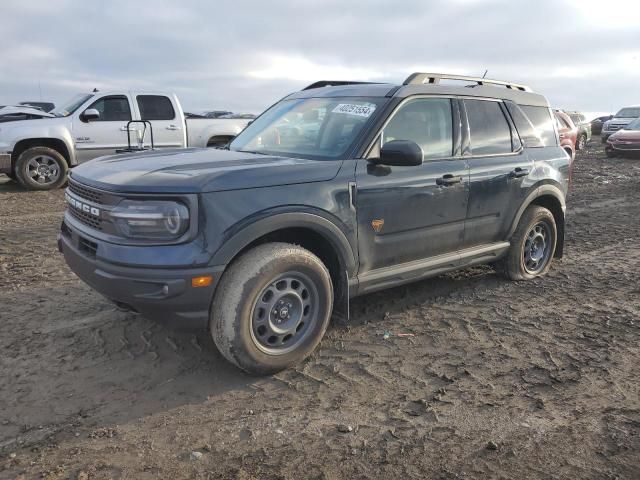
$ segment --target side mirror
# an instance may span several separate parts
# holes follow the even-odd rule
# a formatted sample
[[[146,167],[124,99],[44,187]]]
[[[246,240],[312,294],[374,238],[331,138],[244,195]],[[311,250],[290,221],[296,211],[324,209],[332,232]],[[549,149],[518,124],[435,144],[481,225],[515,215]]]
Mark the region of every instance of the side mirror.
[[[82,120],[88,122],[99,119],[100,118],[100,114],[98,110],[94,109],[88,109],[83,112],[82,116]]]
[[[373,159],[369,160],[376,164],[392,166],[415,166],[422,165],[424,156],[422,148],[415,142],[408,140],[394,140],[384,144],[380,150],[380,158]]]

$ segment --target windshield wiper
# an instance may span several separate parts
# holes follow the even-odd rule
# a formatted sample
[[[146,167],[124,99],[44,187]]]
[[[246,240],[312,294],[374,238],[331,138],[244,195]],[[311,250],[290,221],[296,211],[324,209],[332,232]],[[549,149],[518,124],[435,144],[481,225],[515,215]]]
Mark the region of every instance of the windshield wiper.
[[[238,152],[254,154],[264,155],[268,155],[267,153],[258,151],[253,151],[241,150],[237,150]]]

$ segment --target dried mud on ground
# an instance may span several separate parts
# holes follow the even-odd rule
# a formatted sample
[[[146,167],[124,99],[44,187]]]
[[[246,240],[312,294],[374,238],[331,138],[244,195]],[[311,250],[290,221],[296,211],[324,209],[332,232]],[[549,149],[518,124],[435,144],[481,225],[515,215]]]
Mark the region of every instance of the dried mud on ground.
[[[637,479],[640,474],[640,159],[606,159],[597,138],[576,160],[568,211],[566,257],[555,263],[548,277],[530,282],[508,282],[489,267],[474,268],[354,300],[349,324],[331,326],[317,353],[296,368],[268,378],[253,378],[232,368],[217,354],[208,335],[170,331],[148,319],[120,312],[73,276],[56,250],[55,240],[63,209],[63,192],[25,192],[7,181],[0,188],[0,478],[97,479],[125,478],[346,479],[382,478]]]

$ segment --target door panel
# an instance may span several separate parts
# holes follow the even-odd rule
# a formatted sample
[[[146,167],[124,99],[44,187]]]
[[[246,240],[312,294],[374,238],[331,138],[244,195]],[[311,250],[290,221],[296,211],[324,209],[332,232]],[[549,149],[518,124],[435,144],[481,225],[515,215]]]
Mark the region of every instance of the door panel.
[[[136,103],[141,119],[150,121],[153,131],[154,148],[179,148],[185,146],[185,135],[183,121],[174,105],[169,97],[162,95],[136,95]],[[144,144],[149,148],[151,145],[151,138],[150,132],[146,132]],[[138,124],[139,129],[145,128]]]
[[[500,102],[485,100],[464,100],[462,111],[468,131],[467,140],[469,144],[470,191],[466,224],[462,247],[467,248],[506,240],[515,214],[528,192],[528,174],[533,168],[533,162],[522,148],[520,139],[505,109]]]
[[[408,140],[415,142],[422,148],[424,156],[423,164],[416,166],[390,166],[376,165],[366,160],[358,160],[356,171],[357,192],[356,197],[360,267],[359,274],[363,274],[371,270],[423,259],[457,251],[462,243],[469,191],[467,162],[460,155],[459,130],[460,119],[457,104],[447,98],[420,97],[406,100],[397,108],[383,128],[369,158],[379,156],[379,147],[387,141]],[[454,177],[458,183],[445,183],[441,180],[446,176]]]
[[[469,189],[467,163],[462,158],[453,160],[429,161],[420,166],[410,167],[396,167],[376,166],[365,160],[358,160],[356,176],[357,180],[357,204],[360,274],[374,269],[427,258],[456,251],[462,244]],[[438,184],[438,180],[448,174],[462,177],[461,183],[448,186]]]
[[[127,137],[126,126],[131,117],[131,110],[128,97],[124,95],[110,95],[98,99],[74,116],[72,125],[75,144],[77,162],[83,162],[101,156],[115,154],[115,150],[127,147]],[[87,109],[97,109],[101,115],[99,119],[85,122],[82,115]],[[132,141],[136,137],[132,134]]]
[[[516,177],[518,169],[531,171],[533,163],[524,151],[517,155],[510,155],[469,159],[470,173],[470,191],[467,220],[465,227],[464,248],[506,240],[513,219],[518,209],[526,197],[528,190],[526,177]]]

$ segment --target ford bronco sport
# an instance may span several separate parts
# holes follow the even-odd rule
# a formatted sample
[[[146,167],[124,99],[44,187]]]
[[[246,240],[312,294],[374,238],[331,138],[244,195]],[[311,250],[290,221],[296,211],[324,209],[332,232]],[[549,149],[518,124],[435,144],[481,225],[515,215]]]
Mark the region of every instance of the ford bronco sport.
[[[481,263],[496,263],[512,280],[525,280],[544,275],[564,250],[565,206],[571,159],[559,145],[553,114],[546,99],[522,85],[477,78],[415,72],[401,85],[319,81],[271,106],[224,149],[199,149],[152,152],[105,157],[81,165],[72,170],[66,195],[67,204],[58,245],[71,269],[85,282],[121,306],[169,323],[208,328],[219,350],[230,361],[246,371],[261,374],[278,371],[302,360],[319,345],[332,314],[347,316],[349,298]]]

